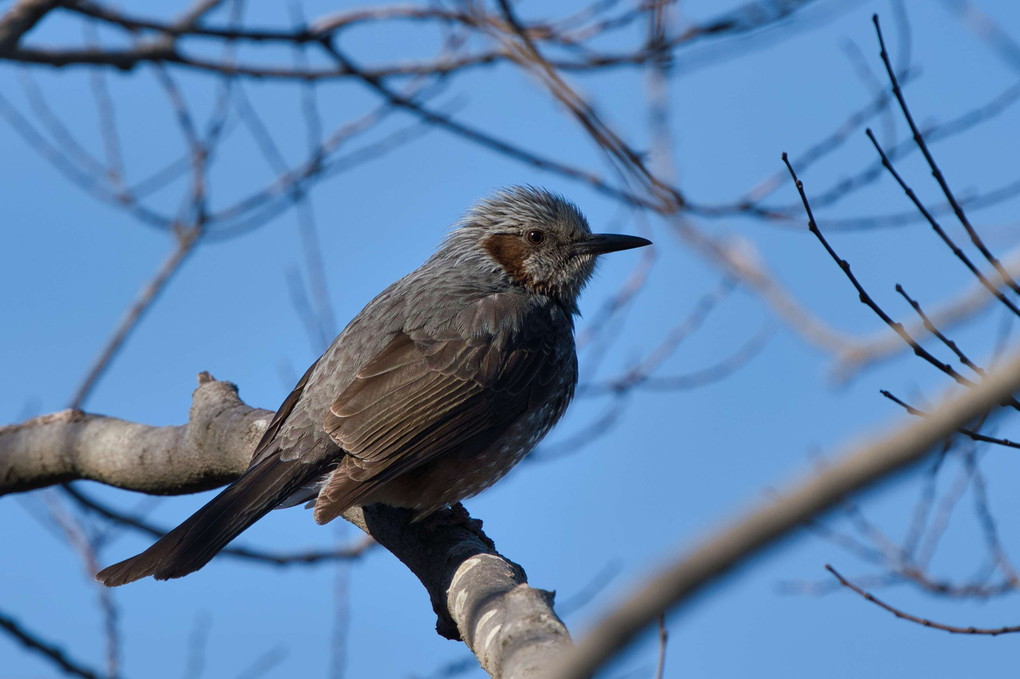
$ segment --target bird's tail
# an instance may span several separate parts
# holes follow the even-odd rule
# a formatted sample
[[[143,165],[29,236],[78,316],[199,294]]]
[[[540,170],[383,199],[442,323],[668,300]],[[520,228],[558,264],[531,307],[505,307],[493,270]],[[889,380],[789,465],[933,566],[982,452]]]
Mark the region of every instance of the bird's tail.
[[[311,477],[322,472],[297,461],[281,461],[278,456],[273,456],[256,464],[193,515],[140,554],[108,567],[97,574],[96,579],[109,587],[119,586],[150,575],[159,580],[178,578],[200,569],[238,535],[278,505]]]

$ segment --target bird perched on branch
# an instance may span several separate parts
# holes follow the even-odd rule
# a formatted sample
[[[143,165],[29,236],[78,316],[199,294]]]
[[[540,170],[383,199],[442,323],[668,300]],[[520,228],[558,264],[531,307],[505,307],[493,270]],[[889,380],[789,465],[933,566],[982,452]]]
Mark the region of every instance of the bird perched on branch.
[[[495,483],[520,461],[561,417],[573,395],[578,370],[572,329],[578,295],[593,273],[598,255],[651,244],[641,237],[592,233],[581,211],[562,198],[537,188],[514,186],[476,204],[424,264],[383,291],[361,311],[307,371],[277,411],[255,451],[247,471],[191,517],[141,554],[101,570],[96,579],[112,587],[151,575],[158,579],[178,578],[201,568],[234,538],[274,508],[309,502],[319,524],[330,521],[349,508],[377,503],[412,509],[415,520],[476,494]]]

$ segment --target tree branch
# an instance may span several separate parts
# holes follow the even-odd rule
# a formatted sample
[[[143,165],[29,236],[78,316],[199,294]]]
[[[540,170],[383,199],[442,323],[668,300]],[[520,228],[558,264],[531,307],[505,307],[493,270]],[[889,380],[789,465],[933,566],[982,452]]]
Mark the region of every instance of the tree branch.
[[[233,480],[247,467],[251,453],[272,416],[272,412],[250,408],[238,399],[236,385],[217,381],[205,372],[199,375],[199,388],[194,392],[189,425],[154,427],[74,410],[41,416],[21,424],[0,428],[0,495],[81,479],[88,479],[125,489],[161,495],[175,495],[211,489]]]
[[[80,677],[84,679],[99,679],[100,674],[70,657],[60,648],[29,631],[16,620],[0,611],[0,628],[10,636],[32,651],[41,655],[46,658],[66,675]]]
[[[15,49],[23,35],[29,31],[50,11],[61,4],[60,0],[22,0],[17,3],[0,18],[0,54]]]

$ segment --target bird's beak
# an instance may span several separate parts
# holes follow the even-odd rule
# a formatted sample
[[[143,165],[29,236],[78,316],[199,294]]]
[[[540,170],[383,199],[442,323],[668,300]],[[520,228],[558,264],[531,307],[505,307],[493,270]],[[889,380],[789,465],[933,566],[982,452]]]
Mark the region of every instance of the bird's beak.
[[[593,234],[585,240],[575,243],[574,247],[576,254],[588,254],[597,255],[647,246],[653,244],[649,240],[640,237],[615,234]]]

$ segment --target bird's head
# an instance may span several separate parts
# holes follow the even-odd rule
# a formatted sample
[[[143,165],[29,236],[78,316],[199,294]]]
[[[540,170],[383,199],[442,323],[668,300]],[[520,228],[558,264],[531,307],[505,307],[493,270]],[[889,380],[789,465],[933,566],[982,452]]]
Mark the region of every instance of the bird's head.
[[[461,221],[447,242],[449,247],[462,250],[469,248],[474,261],[485,266],[502,279],[533,292],[554,298],[575,312],[577,297],[593,273],[598,255],[650,245],[650,241],[640,237],[612,234],[593,234],[584,216],[576,206],[563,198],[544,190],[532,187],[509,187],[476,204]]]

